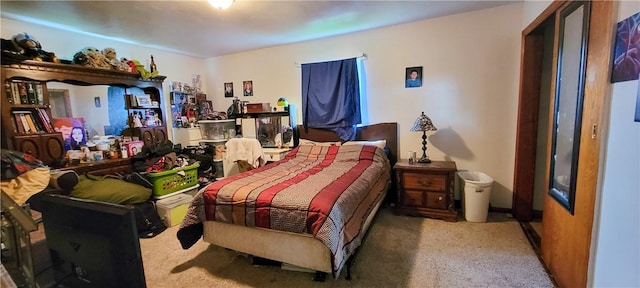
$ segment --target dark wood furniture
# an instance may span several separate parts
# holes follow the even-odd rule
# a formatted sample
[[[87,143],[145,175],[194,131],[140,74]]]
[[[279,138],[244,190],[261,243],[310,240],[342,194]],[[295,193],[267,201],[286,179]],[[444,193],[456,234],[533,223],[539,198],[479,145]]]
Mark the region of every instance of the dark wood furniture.
[[[80,175],[88,173],[92,175],[104,175],[115,174],[117,173],[122,175],[131,173],[132,171],[131,158],[126,158],[124,159],[107,159],[100,161],[92,162],[69,166],[63,168],[60,170],[73,170]]]
[[[397,194],[398,200],[395,210],[395,214],[406,215],[422,216],[442,219],[446,221],[457,221],[457,212],[455,208],[454,197],[454,189],[455,173],[457,169],[454,161],[433,161],[430,163],[418,163],[410,164],[405,160],[399,162],[394,165],[394,169],[397,181]]]
[[[139,73],[134,73],[112,70],[91,68],[78,65],[43,62],[35,61],[7,62],[3,61],[0,75],[3,86],[1,101],[1,115],[2,133],[1,144],[3,148],[30,153],[47,164],[51,164],[54,160],[63,158],[65,153],[64,144],[61,133],[53,131],[42,131],[34,133],[24,133],[19,130],[13,114],[18,111],[30,111],[34,116],[42,110],[46,113],[45,117],[51,118],[49,95],[46,83],[54,81],[83,86],[101,85],[124,87],[124,94],[128,94],[127,89],[143,92],[150,95],[151,100],[158,101],[158,107],[159,115],[162,125],[153,127],[135,129],[128,135],[137,136],[147,143],[156,143],[167,139],[166,120],[166,113],[162,113],[163,101],[164,97],[162,85],[165,76],[158,76],[152,79],[141,79]],[[40,86],[42,90],[41,101],[37,101],[33,104],[23,104],[15,101],[11,96],[11,82],[25,82]],[[109,164],[95,164],[82,167],[93,167],[98,170],[112,169],[110,161]],[[123,106],[123,113],[127,113]]]
[[[398,157],[397,157],[399,148],[398,141],[397,123],[393,122],[389,122],[385,123],[379,123],[366,126],[356,127],[356,140],[379,140],[386,139],[386,147],[388,150],[388,155],[392,168],[396,164]],[[302,125],[298,125],[296,130],[294,132],[294,147],[298,145],[300,139],[305,139],[322,142],[331,142],[342,141],[331,129],[310,128],[306,128]],[[396,178],[391,170],[391,184],[385,200],[387,204],[397,203],[396,194]]]

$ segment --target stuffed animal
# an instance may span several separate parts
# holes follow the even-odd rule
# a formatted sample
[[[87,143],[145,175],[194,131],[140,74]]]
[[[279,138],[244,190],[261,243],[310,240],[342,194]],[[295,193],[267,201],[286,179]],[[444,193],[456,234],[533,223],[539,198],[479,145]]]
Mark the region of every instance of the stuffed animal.
[[[158,71],[149,72],[138,60],[131,60],[134,64],[136,68],[136,69],[140,74],[143,79],[147,79],[156,77],[157,75],[158,77]]]
[[[72,63],[78,64],[89,67],[96,68],[107,69],[111,69],[111,65],[104,55],[103,55],[101,51],[94,47],[85,47],[79,52],[74,55],[74,62]]]
[[[2,56],[15,60],[28,60],[52,62],[56,63],[60,62],[55,53],[42,50],[40,43],[37,40],[26,33],[21,33],[13,36],[11,40],[2,39]]]
[[[114,48],[103,48],[102,53],[106,59],[109,64],[111,65],[111,69],[121,71],[125,71],[130,72],[131,70],[130,66],[126,63],[124,63],[119,60],[118,60],[116,52]]]

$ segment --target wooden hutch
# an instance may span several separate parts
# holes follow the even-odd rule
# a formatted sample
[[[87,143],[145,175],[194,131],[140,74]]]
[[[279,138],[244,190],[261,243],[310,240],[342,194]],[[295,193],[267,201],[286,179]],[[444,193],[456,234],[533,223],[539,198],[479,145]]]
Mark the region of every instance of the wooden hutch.
[[[12,63],[2,63],[0,76],[3,83],[1,113],[2,135],[1,144],[3,148],[30,153],[47,164],[57,159],[64,158],[65,148],[61,133],[50,129],[51,109],[47,87],[47,83],[52,81],[83,86],[102,85],[122,87],[126,89],[136,87],[142,90],[158,103],[154,108],[158,110],[162,124],[154,127],[145,127],[126,130],[128,135],[137,136],[147,143],[154,143],[167,139],[166,116],[162,111],[164,97],[162,85],[166,76],[158,76],[152,79],[144,80],[136,73],[86,67],[78,65],[33,61],[23,61]],[[104,172],[112,171],[106,167],[130,165],[126,158],[121,160],[105,160],[104,164],[94,163],[85,167],[78,167],[78,170],[94,170]],[[22,124],[15,114],[24,114],[32,119],[27,122],[35,122],[35,129],[25,129],[18,126]],[[124,113],[132,107],[122,107]],[[27,92],[27,101],[21,98]],[[21,87],[26,84],[26,89]],[[16,92],[19,96],[15,97]]]

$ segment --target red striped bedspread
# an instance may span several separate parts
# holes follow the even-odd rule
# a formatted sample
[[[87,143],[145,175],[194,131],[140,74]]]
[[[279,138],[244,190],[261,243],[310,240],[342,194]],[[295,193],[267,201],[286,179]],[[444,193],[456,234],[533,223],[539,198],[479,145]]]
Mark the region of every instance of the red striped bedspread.
[[[384,195],[385,189],[370,190],[379,179],[383,179],[388,185],[390,178],[390,164],[383,150],[374,146],[359,145],[339,146],[312,146],[304,145],[293,149],[283,160],[217,181],[207,186],[195,197],[179,230],[204,221],[217,221],[252,227],[259,227],[298,233],[308,233],[326,245],[332,253],[334,274],[338,275],[345,262],[359,245],[365,233],[363,226],[367,217]]]

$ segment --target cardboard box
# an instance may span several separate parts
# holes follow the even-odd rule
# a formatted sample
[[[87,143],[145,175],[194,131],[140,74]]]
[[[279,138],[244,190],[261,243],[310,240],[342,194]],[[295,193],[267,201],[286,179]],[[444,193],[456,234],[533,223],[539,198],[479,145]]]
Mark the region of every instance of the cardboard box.
[[[270,112],[271,110],[271,108],[269,103],[248,103],[246,107],[247,107],[247,113],[251,113]]]
[[[189,206],[194,196],[182,193],[173,196],[162,199],[156,201],[157,210],[160,217],[165,224],[169,227],[174,226],[180,224],[183,220],[187,212]]]

